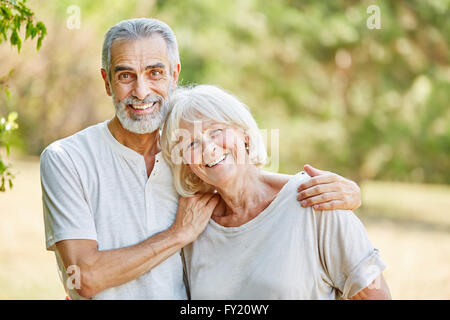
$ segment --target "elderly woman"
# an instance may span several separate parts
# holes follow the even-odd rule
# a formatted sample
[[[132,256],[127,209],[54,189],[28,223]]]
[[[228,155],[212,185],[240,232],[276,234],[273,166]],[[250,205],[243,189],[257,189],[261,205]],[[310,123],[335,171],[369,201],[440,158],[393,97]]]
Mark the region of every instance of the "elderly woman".
[[[171,166],[177,191],[182,197],[202,193],[218,193],[222,200],[217,206],[207,227],[195,242],[184,248],[185,268],[192,299],[385,299],[391,296],[382,275],[385,266],[379,257],[378,250],[371,245],[361,221],[350,211],[315,211],[312,207],[302,208],[296,198],[297,185],[311,178],[304,172],[291,176],[269,173],[262,170],[266,157],[266,151],[256,123],[245,105],[233,96],[216,87],[208,85],[201,85],[193,87],[177,89],[171,99],[172,110],[163,129],[161,145],[165,159]]]

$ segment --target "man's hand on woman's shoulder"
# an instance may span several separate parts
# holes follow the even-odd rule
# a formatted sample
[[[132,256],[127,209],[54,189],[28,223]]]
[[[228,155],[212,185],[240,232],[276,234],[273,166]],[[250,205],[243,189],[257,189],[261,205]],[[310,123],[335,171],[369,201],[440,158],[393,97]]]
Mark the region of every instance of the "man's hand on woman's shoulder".
[[[357,208],[361,205],[361,194],[360,189],[356,183],[337,174],[327,171],[323,171],[315,168],[309,165],[304,165],[304,170],[312,178],[298,186],[298,199],[303,207],[313,206],[314,210],[353,210]]]

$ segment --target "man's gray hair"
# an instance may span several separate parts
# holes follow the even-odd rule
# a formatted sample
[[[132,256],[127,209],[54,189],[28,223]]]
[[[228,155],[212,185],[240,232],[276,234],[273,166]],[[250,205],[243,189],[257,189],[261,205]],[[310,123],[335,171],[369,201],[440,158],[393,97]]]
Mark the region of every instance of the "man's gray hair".
[[[166,41],[168,54],[168,58],[170,65],[171,73],[180,61],[177,42],[174,34],[170,27],[165,23],[156,19],[148,18],[137,18],[135,19],[123,20],[108,30],[105,34],[102,51],[102,67],[108,75],[109,79],[111,79],[110,69],[111,63],[111,47],[113,42],[117,40],[136,40],[150,37],[156,33],[160,35]]]

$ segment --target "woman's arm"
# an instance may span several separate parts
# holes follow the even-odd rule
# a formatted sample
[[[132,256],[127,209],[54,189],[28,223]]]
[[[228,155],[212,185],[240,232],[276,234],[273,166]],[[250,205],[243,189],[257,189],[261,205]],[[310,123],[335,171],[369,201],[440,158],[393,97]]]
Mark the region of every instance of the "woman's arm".
[[[371,284],[353,296],[348,299],[351,300],[392,300],[391,295],[389,289],[385,280],[381,273]]]
[[[177,252],[181,248],[195,240],[205,228],[215,207],[219,201],[219,197],[212,194],[204,194],[180,199],[177,214],[173,225],[168,229],[156,234],[141,242],[131,246],[108,250],[98,250],[97,240],[71,239],[57,242],[56,247],[66,268],[76,265],[78,274],[71,275],[78,285],[74,288],[80,296],[91,298],[106,289],[124,284],[137,278],[150,270]]]

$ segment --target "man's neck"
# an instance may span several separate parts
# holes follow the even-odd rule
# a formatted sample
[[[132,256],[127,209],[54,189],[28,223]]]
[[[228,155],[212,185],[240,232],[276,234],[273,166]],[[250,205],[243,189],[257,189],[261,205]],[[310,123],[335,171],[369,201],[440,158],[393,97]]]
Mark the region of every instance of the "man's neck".
[[[156,130],[153,132],[145,134],[137,134],[127,130],[123,127],[117,117],[115,117],[107,123],[108,128],[116,140],[123,145],[135,151],[144,156],[144,158],[148,157],[152,157],[160,152],[160,148],[159,141],[160,137],[159,130]]]

